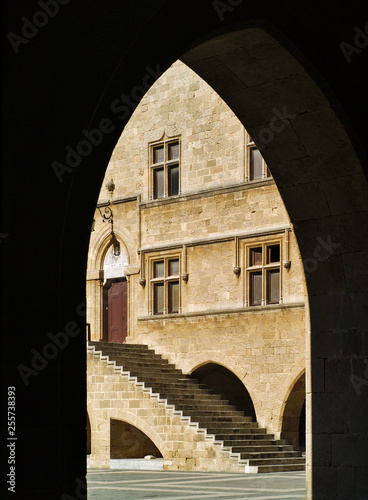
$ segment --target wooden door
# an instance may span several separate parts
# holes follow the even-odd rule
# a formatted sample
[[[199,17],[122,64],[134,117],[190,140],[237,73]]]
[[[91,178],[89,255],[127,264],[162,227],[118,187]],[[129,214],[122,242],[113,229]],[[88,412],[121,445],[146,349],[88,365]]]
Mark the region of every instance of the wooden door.
[[[127,335],[127,280],[122,281],[112,281],[107,287],[107,307],[106,311],[107,335],[107,341],[115,343],[124,343]]]

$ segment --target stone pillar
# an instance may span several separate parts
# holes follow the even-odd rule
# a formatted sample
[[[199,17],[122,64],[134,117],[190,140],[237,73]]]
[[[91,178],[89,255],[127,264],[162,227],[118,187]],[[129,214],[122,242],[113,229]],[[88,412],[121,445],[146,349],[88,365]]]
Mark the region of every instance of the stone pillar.
[[[101,340],[103,336],[102,299],[102,293],[103,280],[104,270],[93,270],[87,272],[87,325],[90,324],[90,339],[94,341]]]
[[[91,428],[91,447],[90,468],[110,468],[110,418],[103,418],[101,410],[96,410],[96,428]]]

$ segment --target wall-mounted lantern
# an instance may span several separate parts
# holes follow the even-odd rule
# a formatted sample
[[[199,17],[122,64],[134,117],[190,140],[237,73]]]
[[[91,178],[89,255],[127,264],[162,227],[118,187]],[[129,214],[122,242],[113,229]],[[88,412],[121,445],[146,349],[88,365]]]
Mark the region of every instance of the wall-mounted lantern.
[[[113,224],[113,214],[112,210],[109,206],[105,206],[104,211],[105,212],[102,212],[100,207],[97,207],[98,210],[102,218],[102,222],[107,222],[111,224],[111,239],[110,241],[113,246],[113,255],[117,258],[120,254],[120,244],[116,237],[114,233]]]

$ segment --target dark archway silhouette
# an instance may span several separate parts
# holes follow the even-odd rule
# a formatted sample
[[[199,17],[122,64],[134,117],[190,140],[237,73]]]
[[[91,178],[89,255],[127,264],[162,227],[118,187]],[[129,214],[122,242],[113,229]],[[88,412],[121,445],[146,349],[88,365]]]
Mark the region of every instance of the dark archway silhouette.
[[[232,372],[224,366],[211,362],[203,365],[193,371],[191,375],[212,390],[217,394],[221,395],[223,400],[228,400],[230,405],[235,405],[237,410],[243,411],[246,416],[251,416],[255,422],[256,418],[256,415],[253,403],[250,395],[246,388],[239,378]]]
[[[307,414],[313,413],[306,430],[312,443],[310,477],[307,498],[336,497],[339,490],[338,478],[344,477],[347,497],[367,498],[366,453],[357,443],[367,433],[368,389],[352,384],[352,376],[363,380],[367,353],[367,284],[364,271],[367,260],[367,210],[368,104],[366,88],[368,48],[355,48],[348,61],[341,48],[341,42],[353,44],[357,27],[364,29],[368,8],[365,2],[342,0],[336,2],[284,1],[239,2],[220,14],[211,0],[114,2],[72,2],[59,6],[61,11],[15,50],[6,35],[21,32],[24,17],[32,19],[39,6],[24,0],[15,3],[6,0],[3,28],[5,76],[3,88],[2,215],[1,233],[3,312],[1,366],[4,386],[17,386],[17,466],[18,475],[24,466],[24,479],[17,482],[18,494],[26,499],[59,498],[65,493],[76,497],[76,479],[84,480],[86,468],[86,406],[81,403],[85,397],[85,322],[83,317],[86,260],[92,217],[107,162],[125,124],[137,103],[144,81],[149,84],[176,59],[207,40],[207,45],[184,61],[220,93],[252,135],[262,139],[261,129],[269,125],[274,107],[297,115],[285,134],[277,134],[263,151],[292,221],[302,257],[314,271],[308,278],[311,337]],[[51,333],[70,332],[68,348],[60,350],[56,357],[39,365],[24,383],[18,371],[19,364],[31,368],[34,352],[42,353]],[[262,37],[238,43],[230,33],[257,27],[279,40],[285,54],[294,55],[310,77],[304,80],[287,58],[278,56]],[[66,165],[66,155],[85,138],[83,130],[91,131],[106,125],[105,119],[113,122],[100,144],[72,166]],[[118,115],[111,110],[111,104],[123,95],[135,99]],[[54,160],[67,167],[60,183],[52,167]],[[315,451],[324,446],[333,451],[323,462]],[[327,260],[321,249],[321,238],[331,251]],[[230,34],[226,41],[214,42],[216,36]],[[23,305],[17,301],[20,282],[22,286]],[[311,98],[317,80],[322,90]],[[31,448],[33,461],[28,461]]]

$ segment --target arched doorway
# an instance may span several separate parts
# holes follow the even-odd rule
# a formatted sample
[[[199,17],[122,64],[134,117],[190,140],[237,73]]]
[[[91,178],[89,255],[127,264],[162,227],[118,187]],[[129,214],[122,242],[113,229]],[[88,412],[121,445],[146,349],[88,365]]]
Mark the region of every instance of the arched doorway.
[[[128,307],[128,285],[126,277],[124,273],[124,265],[128,265],[128,258],[125,249],[119,248],[117,252],[115,245],[111,245],[108,249],[105,256],[103,264],[104,277],[103,292],[103,339],[109,342],[124,343],[127,335]]]
[[[222,365],[210,362],[203,365],[193,371],[191,375],[216,393],[221,395],[224,400],[228,400],[230,405],[235,405],[238,410],[243,411],[246,416],[251,416],[255,422],[256,418],[256,415],[253,403],[250,395],[246,388],[239,378],[232,372]]]
[[[89,329],[89,339],[95,341],[101,340],[121,343],[125,342],[128,332],[129,294],[128,292],[129,286],[127,272],[130,260],[128,250],[119,232],[119,228],[115,229],[116,234],[112,239],[107,224],[99,224],[96,220],[95,228],[91,234],[91,249],[87,273],[87,322]]]

